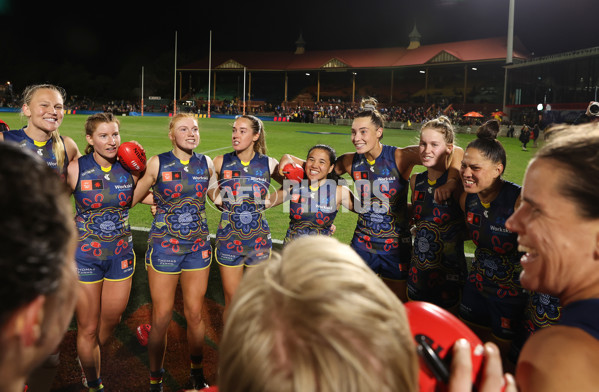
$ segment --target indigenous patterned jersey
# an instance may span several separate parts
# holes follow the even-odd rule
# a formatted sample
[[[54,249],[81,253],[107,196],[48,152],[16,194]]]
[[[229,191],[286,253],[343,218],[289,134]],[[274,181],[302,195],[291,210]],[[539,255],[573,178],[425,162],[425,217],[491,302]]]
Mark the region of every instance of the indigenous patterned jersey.
[[[58,168],[56,157],[53,151],[53,141],[51,138],[46,142],[37,142],[32,139],[25,133],[24,129],[14,130],[3,132],[4,140],[14,142],[18,144],[23,148],[26,148],[35,152],[47,163],[47,165],[60,175],[62,179],[66,179],[66,172],[69,160],[66,154],[66,147],[62,147],[65,149],[65,160],[62,167]]]
[[[272,246],[271,235],[267,220],[263,217],[264,205],[264,198],[268,194],[270,183],[270,177],[269,160],[267,156],[256,153],[249,163],[243,162],[236,156],[234,151],[223,156],[219,185],[223,204],[223,210],[216,238],[216,246],[219,251],[225,254],[243,256],[270,250]]]
[[[468,194],[465,203],[465,212],[467,224],[473,242],[476,246],[475,257],[468,279],[475,284],[479,290],[501,297],[519,295],[522,289],[519,280],[521,269],[520,260],[522,253],[517,251],[517,234],[510,231],[505,227],[505,222],[514,213],[514,206],[522,188],[518,185],[504,180],[502,187],[496,198],[487,207],[482,204],[477,194]]]
[[[363,154],[354,154],[351,171],[354,182],[354,192],[360,201],[356,200],[358,216],[357,224],[351,244],[355,248],[371,253],[382,254],[398,254],[400,238],[410,238],[407,215],[407,205],[408,181],[403,178],[396,165],[395,156],[396,147],[384,145],[382,151],[373,164],[369,163]]]
[[[334,180],[326,180],[322,185],[315,189],[309,185],[309,181],[303,180],[300,186],[292,187],[290,194],[290,224],[285,239],[285,244],[292,239],[303,235],[318,234],[331,236],[331,227],[337,213],[337,202],[336,198],[337,184]]]
[[[409,285],[414,290],[423,289],[428,290],[435,286],[442,286],[449,282],[462,285],[466,277],[466,265],[464,253],[464,240],[467,234],[463,213],[458,202],[451,198],[438,204],[434,200],[435,190],[447,182],[448,175],[447,171],[435,181],[429,181],[427,171],[416,175],[413,196],[413,209],[416,231],[411,262]]]
[[[562,308],[558,298],[550,295],[532,291],[530,294],[525,311],[524,318],[524,325],[526,333],[530,335],[538,330],[554,324],[558,323],[561,317]]]
[[[132,240],[128,218],[134,187],[133,177],[118,161],[106,172],[94,159],[92,154],[88,154],[79,158],[79,178],[73,194],[76,207],[76,224],[79,235],[79,246],[78,251],[92,254],[102,260],[125,251],[131,244]]]
[[[210,176],[206,156],[194,152],[188,162],[182,162],[171,151],[159,155],[159,168],[157,180],[153,188],[154,201],[158,207],[150,233],[150,239],[162,239],[162,246],[171,248],[174,253],[187,253],[204,247],[208,240],[209,233],[206,216],[205,205]]]

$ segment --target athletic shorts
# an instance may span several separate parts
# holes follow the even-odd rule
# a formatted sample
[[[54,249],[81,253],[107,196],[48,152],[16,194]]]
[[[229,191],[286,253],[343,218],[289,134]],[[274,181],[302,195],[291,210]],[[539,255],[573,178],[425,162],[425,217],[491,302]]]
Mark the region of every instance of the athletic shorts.
[[[271,253],[271,249],[261,249],[259,253],[252,253],[249,255],[229,254],[231,253],[222,252],[219,248],[215,251],[216,260],[219,264],[227,267],[231,267],[248,266],[248,267],[255,266],[265,260],[269,260]]]
[[[354,248],[356,252],[376,274],[385,279],[400,281],[405,281],[408,277],[409,257],[405,257],[401,258],[398,254],[380,254],[372,253]],[[405,260],[406,262],[400,262],[400,260]],[[409,254],[409,248],[408,250],[408,256]]]
[[[415,267],[412,267],[409,273],[408,288],[408,298],[413,301],[421,301],[430,302],[446,309],[456,306],[460,301],[463,289],[463,282],[459,280],[459,274],[452,275],[440,268],[435,268],[424,270],[419,270]]]
[[[513,297],[505,297],[501,298],[493,295],[489,295],[478,290],[473,282],[467,281],[464,288],[462,299],[459,309],[459,316],[466,321],[480,326],[490,328],[495,336],[501,339],[509,340],[513,340],[523,333],[522,323],[523,323],[524,310],[527,302],[527,296],[523,293]]]
[[[172,248],[168,247],[163,247],[160,240],[149,242],[146,254],[146,268],[149,267],[160,273],[171,274],[179,274],[183,271],[189,271],[200,270],[208,268],[211,263],[212,249],[208,240],[203,247],[198,247],[198,249],[187,252],[173,252]]]
[[[117,255],[113,255],[103,260],[88,254],[79,252],[76,256],[76,262],[79,281],[83,283],[96,283],[104,280],[115,281],[125,280],[133,276],[135,268],[135,254],[131,245],[128,250]]]

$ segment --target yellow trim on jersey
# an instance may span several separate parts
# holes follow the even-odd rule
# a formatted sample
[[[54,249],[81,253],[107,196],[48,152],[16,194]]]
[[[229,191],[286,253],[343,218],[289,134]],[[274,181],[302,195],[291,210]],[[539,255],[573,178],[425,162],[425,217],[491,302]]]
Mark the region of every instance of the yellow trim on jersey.
[[[234,268],[244,267],[245,265],[246,264],[242,264],[236,265],[235,266],[222,264],[218,259],[217,253],[215,250],[214,255],[214,257],[216,261],[219,265],[223,267]]]
[[[240,161],[243,166],[249,166],[250,162],[245,162],[241,160]]]
[[[491,204],[490,202],[488,203],[486,203],[481,200],[481,205],[486,209],[488,209],[489,208]]]
[[[189,159],[187,160],[180,160],[180,163],[183,165],[188,165],[190,161]]]
[[[47,141],[39,141],[33,140],[34,144],[38,147],[42,147],[46,145],[47,143]]]
[[[374,165],[376,161],[376,157],[375,159],[371,161],[367,159],[366,160],[368,164],[372,166],[373,165]]]
[[[107,173],[111,171],[111,169],[112,165],[111,165],[107,167],[102,167],[101,165],[101,169],[102,171]]]
[[[427,179],[429,185],[431,185],[431,186],[435,185],[437,180],[435,180]]]

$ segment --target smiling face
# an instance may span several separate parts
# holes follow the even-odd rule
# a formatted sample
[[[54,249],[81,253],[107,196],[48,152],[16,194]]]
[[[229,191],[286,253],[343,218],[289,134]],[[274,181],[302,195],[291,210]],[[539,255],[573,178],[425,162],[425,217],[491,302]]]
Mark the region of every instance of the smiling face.
[[[564,179],[572,174],[560,166],[559,162],[549,159],[535,159],[528,167],[523,184],[520,206],[506,222],[506,227],[510,230],[518,233],[519,250],[526,252],[521,261],[522,266],[521,281],[523,287],[558,296],[562,299],[574,298],[576,292],[582,290],[590,284],[595,284],[588,278],[597,274],[597,244],[599,233],[599,220],[581,217],[574,202],[560,193],[560,187],[564,186]]]
[[[314,181],[318,181],[326,178],[329,173],[331,173],[334,167],[330,160],[330,156],[329,152],[323,149],[319,148],[314,148],[309,154],[306,160],[305,169],[306,167],[306,176],[309,180]]]
[[[254,133],[251,121],[245,118],[239,118],[233,123],[232,134],[232,144],[234,151],[239,152],[244,151],[248,149],[253,149],[253,144],[257,141],[259,137],[259,133]]]
[[[378,144],[383,132],[382,128],[376,126],[368,117],[355,118],[352,124],[351,134],[352,142],[354,145],[358,154],[364,154],[369,152],[375,148]]]
[[[200,141],[200,135],[197,120],[188,116],[177,121],[169,132],[169,137],[172,142],[174,147],[185,151],[190,152],[198,146]]]
[[[443,134],[433,128],[429,127],[422,130],[420,136],[419,151],[423,166],[430,168],[437,166],[442,166],[441,169],[445,169],[445,166],[448,155],[452,153],[453,145],[446,143]]]
[[[460,172],[465,192],[470,193],[477,193],[486,191],[491,187],[500,176],[503,171],[503,165],[500,163],[496,163],[487,158],[476,148],[471,147],[466,149],[461,165]]]
[[[86,135],[87,143],[94,147],[94,152],[108,161],[112,161],[116,159],[118,147],[119,147],[121,142],[119,130],[119,125],[115,122],[100,122],[97,126],[92,136]]]
[[[46,133],[50,133],[58,129],[64,117],[64,105],[62,96],[55,90],[47,88],[42,88],[34,92],[30,102],[23,105],[22,110],[24,115],[29,118],[28,127],[36,128]]]

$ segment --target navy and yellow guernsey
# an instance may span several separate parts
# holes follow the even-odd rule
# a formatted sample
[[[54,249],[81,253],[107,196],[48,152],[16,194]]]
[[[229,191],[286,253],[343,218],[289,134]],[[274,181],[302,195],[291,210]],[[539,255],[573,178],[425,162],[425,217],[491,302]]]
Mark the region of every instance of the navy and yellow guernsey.
[[[332,180],[326,180],[322,185],[313,187],[309,185],[309,181],[303,180],[300,186],[292,187],[290,194],[290,202],[289,206],[290,214],[290,221],[284,243],[286,243],[295,238],[305,235],[331,235],[331,227],[336,216],[337,212],[337,201],[336,197],[337,187],[337,183]]]
[[[521,192],[521,186],[507,181],[503,181],[502,187],[496,198],[490,204],[483,204],[477,194],[468,194],[465,203],[465,213],[467,225],[473,242],[476,246],[475,257],[468,278],[469,282],[474,284],[480,292],[497,297],[515,297],[521,295],[522,289],[519,279],[521,270],[520,259],[523,253],[518,252],[517,234],[508,230],[505,226],[505,222],[513,214],[515,203]]]
[[[73,194],[76,208],[76,215],[75,219],[79,237],[76,257],[88,258],[92,257],[101,260],[105,260],[113,256],[124,254],[132,250],[132,239],[128,217],[134,188],[133,177],[118,161],[107,169],[101,167],[94,159],[92,154],[88,154],[79,158],[79,178]],[[135,268],[131,264],[129,268]]]
[[[250,162],[242,162],[237,156],[235,151],[224,155],[220,175],[219,187],[223,203],[223,210],[216,237],[216,247],[219,253],[219,262],[229,263],[241,256],[250,256],[257,261],[268,258],[272,244],[270,230],[267,221],[263,215],[265,205],[264,200],[269,191],[270,179],[269,158],[265,155],[256,153]]]
[[[159,246],[164,250],[176,254],[184,254],[201,250],[207,252],[206,257],[210,257],[210,243],[208,237],[209,233],[205,207],[206,198],[209,185],[210,173],[205,155],[194,152],[188,161],[182,161],[170,151],[159,155],[159,168],[157,180],[153,188],[154,201],[157,207],[156,212],[149,236],[149,242]],[[148,262],[148,254],[145,261]]]
[[[408,295],[410,299],[432,302],[442,307],[450,307],[456,304],[459,300],[462,288],[466,278],[467,268],[464,253],[464,240],[467,235],[464,219],[464,215],[458,202],[452,198],[440,203],[434,201],[435,190],[447,182],[448,175],[447,171],[435,181],[428,180],[428,171],[416,175],[413,196],[413,215],[416,231],[410,266],[408,285]]]
[[[19,144],[21,148],[25,148],[35,152],[45,161],[48,166],[61,176],[63,180],[66,178],[66,173],[69,160],[66,153],[66,147],[62,147],[65,149],[65,160],[61,168],[58,167],[56,157],[53,151],[53,140],[51,139],[45,142],[39,142],[35,141],[28,136],[22,128],[18,130],[12,130],[3,132],[4,140],[7,141]]]
[[[354,181],[354,190],[359,200],[355,209],[359,213],[356,228],[352,239],[351,246],[362,251],[383,255],[400,255],[400,241],[411,243],[407,214],[407,197],[409,185],[407,180],[402,177],[396,165],[395,156],[396,147],[383,145],[382,152],[373,162],[369,162],[363,154],[354,154],[351,170],[351,175]]]

